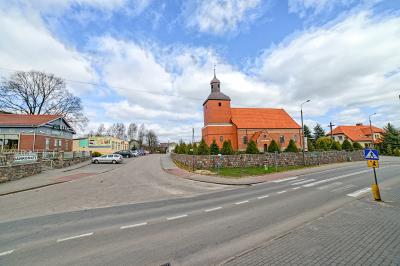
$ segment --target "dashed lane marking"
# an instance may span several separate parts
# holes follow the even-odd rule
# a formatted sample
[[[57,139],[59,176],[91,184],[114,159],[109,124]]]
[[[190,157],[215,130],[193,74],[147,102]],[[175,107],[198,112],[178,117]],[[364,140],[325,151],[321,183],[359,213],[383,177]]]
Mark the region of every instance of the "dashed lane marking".
[[[347,196],[353,197],[357,197],[362,195],[370,191],[372,189],[368,187],[366,188],[364,188],[360,190],[347,194]]]
[[[142,226],[147,225],[147,222],[145,222],[141,223],[134,224],[122,226],[121,225],[120,229],[126,229],[138,227]]]
[[[287,192],[288,191],[285,190],[277,192],[277,194],[282,194]]]
[[[292,188],[292,190],[302,189],[300,188],[302,187],[296,187]]]
[[[270,196],[268,195],[263,195],[265,196],[260,196],[256,198],[258,199],[262,199],[267,198]]]
[[[277,183],[293,180],[299,178],[297,177],[299,176],[295,176],[293,177],[282,179],[280,179],[272,181],[273,183]]]
[[[356,187],[355,185],[351,184],[347,185],[346,185],[342,187],[341,187],[331,190],[331,192],[339,192],[343,191]]]
[[[290,184],[293,186],[307,183],[314,181],[316,180],[314,179],[310,179],[303,181]]]
[[[344,183],[341,182],[336,182],[329,184],[328,184],[317,188],[320,190],[324,190],[326,189],[335,187],[340,185]]]
[[[186,214],[181,215],[172,217],[167,217],[166,220],[174,220],[186,217],[189,215]]]
[[[287,182],[291,184],[297,182],[302,181],[307,179],[305,178],[301,178],[303,179],[297,179]]]
[[[360,171],[352,173],[339,176],[322,180],[315,182],[303,185],[303,187],[310,187],[314,186],[328,182],[344,178],[351,176],[357,175],[363,173],[369,172],[371,170],[362,170],[364,171]]]
[[[219,207],[212,208],[210,209],[204,210],[204,212],[210,212],[222,209],[223,208],[219,206]]]
[[[8,255],[14,252],[15,250],[14,249],[12,250],[5,251],[0,253],[0,256],[3,256]]]
[[[247,200],[243,201],[237,202],[234,204],[238,205],[250,202]]]
[[[64,241],[76,239],[90,236],[94,234],[93,232],[89,232],[91,233],[87,233],[83,234],[70,237],[59,239],[58,238],[57,242],[62,242]]]

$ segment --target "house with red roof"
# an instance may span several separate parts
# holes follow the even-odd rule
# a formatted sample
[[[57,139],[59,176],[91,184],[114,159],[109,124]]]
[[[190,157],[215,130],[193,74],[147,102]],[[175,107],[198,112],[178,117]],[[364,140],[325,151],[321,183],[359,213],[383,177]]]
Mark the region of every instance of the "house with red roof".
[[[76,132],[64,117],[60,115],[39,115],[17,114],[6,114],[0,113],[0,151],[12,150],[25,151],[72,151],[72,140],[73,136]]]
[[[375,144],[381,142],[383,136],[384,130],[375,126],[370,127],[369,125],[364,125],[361,123],[354,125],[346,125],[338,126],[332,130],[332,135],[335,141],[342,143],[346,139],[352,143],[356,142],[360,143],[364,147],[370,147],[372,142]],[[326,135],[330,136],[331,134],[330,132]]]
[[[211,92],[207,99],[203,102],[204,124],[202,131],[202,137],[209,146],[215,140],[220,148],[225,140],[231,141],[234,150],[245,150],[249,141],[254,140],[260,151],[266,151],[272,140],[275,140],[282,149],[286,148],[290,140],[293,139],[298,147],[301,148],[300,134],[301,128],[284,109],[266,108],[232,108],[230,104],[231,99],[220,91],[220,81],[216,78],[215,71],[214,76],[210,83],[211,87]]]

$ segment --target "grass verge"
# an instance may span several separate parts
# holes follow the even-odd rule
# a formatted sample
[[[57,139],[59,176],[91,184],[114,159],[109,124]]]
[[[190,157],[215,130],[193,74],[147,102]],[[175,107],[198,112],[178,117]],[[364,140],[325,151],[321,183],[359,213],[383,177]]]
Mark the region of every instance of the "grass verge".
[[[306,166],[279,166],[276,172],[276,170],[275,166],[265,167],[255,167],[233,168],[220,168],[219,172],[217,169],[212,169],[211,171],[221,176],[228,178],[240,178],[250,176],[254,176],[261,175],[270,174],[278,172],[282,172],[300,169],[308,167]]]

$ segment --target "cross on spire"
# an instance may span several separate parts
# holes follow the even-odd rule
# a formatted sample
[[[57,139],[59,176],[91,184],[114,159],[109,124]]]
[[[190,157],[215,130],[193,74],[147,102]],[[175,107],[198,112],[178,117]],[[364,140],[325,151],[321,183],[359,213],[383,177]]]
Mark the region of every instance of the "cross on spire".
[[[214,74],[214,78],[216,78],[216,63],[214,63],[214,68],[213,66]]]

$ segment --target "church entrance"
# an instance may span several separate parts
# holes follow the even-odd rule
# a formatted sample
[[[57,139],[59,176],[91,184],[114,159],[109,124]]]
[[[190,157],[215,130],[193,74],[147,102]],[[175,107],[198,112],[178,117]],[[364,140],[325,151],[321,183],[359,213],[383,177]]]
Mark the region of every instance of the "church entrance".
[[[268,151],[268,147],[267,144],[264,144],[264,152],[267,152]]]

